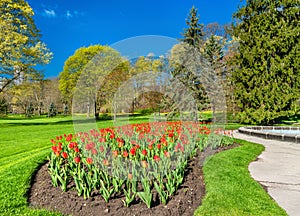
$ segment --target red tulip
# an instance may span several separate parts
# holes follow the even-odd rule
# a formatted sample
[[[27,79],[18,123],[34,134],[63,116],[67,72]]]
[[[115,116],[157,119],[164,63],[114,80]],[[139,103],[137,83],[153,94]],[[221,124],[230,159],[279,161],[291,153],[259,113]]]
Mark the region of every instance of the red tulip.
[[[68,154],[66,152],[62,152],[62,154],[61,154],[63,158],[67,159],[68,158]]]
[[[72,149],[75,147],[74,142],[70,142],[69,144],[69,148]]]
[[[143,151],[142,149],[142,153],[145,157],[147,154],[147,150],[145,148]]]
[[[156,155],[155,154],[153,158],[154,160],[155,161],[157,162],[160,161],[160,157]]]
[[[103,137],[102,137],[97,140],[100,142],[106,142],[106,139]]]
[[[164,152],[165,157],[170,158],[170,153],[167,151]]]
[[[75,157],[74,159],[75,163],[80,163],[81,160],[80,157]]]
[[[123,157],[128,157],[128,152],[126,151],[123,152]]]
[[[102,146],[99,147],[100,152],[104,152],[104,147]]]
[[[92,158],[86,158],[86,162],[89,164],[92,164],[93,162]]]
[[[57,151],[57,146],[52,146],[52,151],[55,152]]]
[[[70,134],[66,137],[66,141],[68,141],[68,142],[72,140],[73,136],[74,135]]]
[[[113,157],[117,157],[118,155],[118,151],[116,150],[114,150],[112,151]]]
[[[103,160],[103,165],[108,166],[109,164],[108,160],[106,159]]]
[[[130,150],[130,154],[133,155],[137,154],[136,153],[136,148],[134,147],[133,146]]]
[[[93,155],[97,155],[98,153],[98,152],[94,147],[91,151],[91,152]]]

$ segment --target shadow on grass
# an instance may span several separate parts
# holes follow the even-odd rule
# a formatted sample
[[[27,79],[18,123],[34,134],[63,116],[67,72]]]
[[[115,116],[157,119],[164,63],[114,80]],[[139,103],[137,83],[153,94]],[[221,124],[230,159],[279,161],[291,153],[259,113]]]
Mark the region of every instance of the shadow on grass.
[[[70,119],[64,120],[62,116],[61,120],[60,120],[52,122],[47,121],[47,120],[52,118],[26,118],[19,117],[15,118],[0,118],[0,120],[9,120],[12,122],[4,123],[5,126],[26,126],[53,125],[61,125],[82,124],[88,124],[95,123],[95,118],[74,120]],[[130,115],[118,115],[118,121],[129,121],[129,123],[133,122],[134,121],[146,121],[150,119],[147,117],[140,118],[144,115],[136,114],[132,114]],[[101,118],[101,115],[96,121],[96,123],[104,122],[113,121],[113,117],[107,116],[105,118]],[[37,120],[38,119],[43,119],[46,121],[42,122],[36,122],[33,120]],[[27,120],[23,122],[13,122],[16,120]]]

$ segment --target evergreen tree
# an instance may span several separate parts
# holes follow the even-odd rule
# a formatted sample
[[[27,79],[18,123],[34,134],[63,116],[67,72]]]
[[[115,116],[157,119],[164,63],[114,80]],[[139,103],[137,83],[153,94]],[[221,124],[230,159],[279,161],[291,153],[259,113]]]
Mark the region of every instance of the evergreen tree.
[[[213,68],[213,69],[218,70],[218,74],[221,78],[222,75],[221,75],[219,70],[224,66],[223,62],[222,62],[224,55],[222,48],[223,48],[221,44],[219,39],[217,39],[221,37],[215,35],[211,35],[207,41],[205,47],[205,54],[208,60],[211,64]]]
[[[8,106],[6,99],[4,97],[0,96],[0,117],[2,115],[6,115],[7,114]]]
[[[232,80],[235,86],[235,95],[240,111],[240,118],[241,122],[255,124],[268,124],[276,122],[279,118],[294,115],[299,108],[297,102],[299,98],[300,76],[300,38],[299,34],[300,30],[300,11],[299,0],[276,0],[272,1],[266,0],[247,0],[245,5],[237,11],[234,15],[237,21],[233,28],[233,35],[239,39],[239,54],[235,56],[235,62],[238,67],[232,74]]]
[[[198,110],[201,110],[205,108],[208,101],[206,93],[204,88],[199,79],[199,77],[196,73],[196,71],[191,71],[186,68],[187,62],[190,61],[190,56],[195,57],[191,52],[197,52],[198,55],[201,51],[202,53],[204,43],[203,38],[204,35],[203,30],[203,24],[200,24],[199,21],[198,10],[193,6],[190,11],[186,21],[188,28],[184,29],[184,33],[182,34],[183,38],[178,40],[184,43],[183,46],[174,46],[172,50],[172,54],[171,58],[178,58],[182,60],[181,64],[176,64],[173,66],[172,75],[175,79],[177,79],[181,82],[189,89],[193,96],[196,101]],[[179,56],[174,56],[174,53]]]
[[[193,6],[190,11],[187,20],[186,18],[186,23],[188,27],[188,28],[185,29],[183,35],[182,33],[183,38],[179,40],[190,45],[197,48],[200,48],[202,43],[203,43],[203,35],[204,37],[203,29],[204,25],[199,23],[199,21],[198,10]]]
[[[55,104],[52,102],[49,107],[48,113],[48,117],[51,117],[56,116],[57,112],[57,110]]]
[[[67,104],[64,104],[64,109],[63,110],[64,116],[67,116],[69,113],[69,108]]]

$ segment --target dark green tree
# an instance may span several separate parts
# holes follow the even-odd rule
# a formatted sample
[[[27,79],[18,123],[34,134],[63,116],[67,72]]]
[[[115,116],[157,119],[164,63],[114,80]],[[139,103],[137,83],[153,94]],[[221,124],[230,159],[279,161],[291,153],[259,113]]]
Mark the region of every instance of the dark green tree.
[[[56,116],[57,112],[57,110],[55,104],[52,102],[49,107],[48,113],[48,117],[52,117]]]
[[[70,115],[69,114],[69,108],[68,104],[64,104],[63,109],[64,116]]]
[[[7,114],[8,108],[8,104],[6,100],[3,96],[0,95],[0,116],[3,115],[5,116]]]
[[[256,1],[252,0],[247,0],[246,5],[239,9],[234,15],[237,21],[233,28],[233,36],[237,37],[239,41],[239,54],[235,56],[235,62],[239,67],[233,72],[232,77],[235,87],[235,96],[241,111],[239,115],[241,122],[255,124],[271,124],[283,117],[287,117],[295,114],[299,108],[297,102],[299,98],[300,76],[300,38],[299,34],[300,30],[300,9],[299,0],[273,0],[275,1],[263,0]]]
[[[183,83],[183,85],[187,87],[192,94],[194,99],[196,100],[197,106],[199,110],[204,109],[206,106],[207,100],[207,96],[205,90],[198,77],[195,71],[188,70],[186,67],[187,63],[190,59],[190,54],[192,57],[191,49],[196,52],[199,53],[203,52],[204,39],[203,38],[204,34],[203,29],[203,24],[199,24],[199,19],[198,10],[193,6],[190,11],[186,20],[187,27],[182,34],[183,38],[179,39],[179,41],[183,42],[183,46],[174,46],[172,50],[171,59],[180,59],[180,64],[177,63],[173,64],[172,76],[176,79]]]
[[[207,41],[205,47],[205,54],[208,60],[211,64],[214,70],[217,70],[219,76],[222,76],[222,73],[221,75],[222,69],[220,68],[224,67],[224,62],[222,62],[224,56],[223,47],[220,42],[220,37],[215,35],[211,35]]]
[[[203,38],[204,34],[203,29],[204,25],[199,23],[199,19],[198,10],[193,6],[190,11],[188,16],[186,20],[186,25],[187,23],[188,28],[184,29],[184,33],[182,33],[183,38],[179,40],[190,45],[194,47],[200,48],[202,43],[203,43]]]

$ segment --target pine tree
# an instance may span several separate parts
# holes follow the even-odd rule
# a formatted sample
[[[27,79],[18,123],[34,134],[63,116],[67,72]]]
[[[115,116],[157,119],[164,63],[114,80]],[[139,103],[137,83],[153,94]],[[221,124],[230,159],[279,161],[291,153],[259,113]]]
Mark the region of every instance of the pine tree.
[[[51,103],[49,107],[48,113],[48,117],[51,117],[56,116],[57,112],[55,104],[52,102]]]
[[[6,115],[8,110],[8,104],[5,98],[0,95],[0,117],[2,115]]]
[[[233,35],[239,39],[239,54],[235,56],[235,62],[238,67],[232,74],[232,80],[235,86],[235,95],[240,111],[240,118],[241,122],[255,124],[270,124],[275,122],[282,117],[287,117],[295,114],[299,108],[297,101],[299,99],[300,75],[300,19],[299,21],[300,13],[299,0],[276,0],[272,1],[266,0],[247,0],[246,5],[239,9],[233,16],[238,20],[233,27]]]
[[[67,104],[64,104],[64,109],[63,110],[64,116],[67,116],[69,113],[69,108]]]
[[[172,76],[176,79],[180,81],[183,85],[187,87],[192,94],[197,104],[198,111],[205,108],[208,100],[203,86],[199,80],[199,76],[196,73],[196,71],[192,71],[187,69],[187,63],[190,59],[189,55],[195,57],[191,52],[197,52],[197,56],[201,52],[204,43],[203,38],[204,35],[203,30],[203,24],[200,24],[199,21],[198,10],[193,6],[190,11],[186,21],[188,28],[184,29],[184,33],[181,35],[184,37],[178,40],[184,43],[182,46],[174,46],[172,50],[172,56],[175,52],[178,58],[182,60],[182,64],[175,64],[174,68],[172,72]],[[184,49],[180,51],[176,51],[176,50]]]
[[[188,27],[188,28],[185,29],[183,35],[182,33],[183,38],[179,40],[190,45],[197,48],[200,48],[202,43],[203,43],[203,35],[204,37],[203,29],[204,25],[199,23],[199,21],[198,10],[193,6],[190,11],[187,20],[186,18],[186,23]]]
[[[211,64],[212,66],[215,70],[218,69],[223,66],[223,62],[222,62],[224,55],[221,44],[219,43],[218,36],[212,35],[211,35],[208,40],[205,46],[205,54],[208,60]]]

